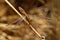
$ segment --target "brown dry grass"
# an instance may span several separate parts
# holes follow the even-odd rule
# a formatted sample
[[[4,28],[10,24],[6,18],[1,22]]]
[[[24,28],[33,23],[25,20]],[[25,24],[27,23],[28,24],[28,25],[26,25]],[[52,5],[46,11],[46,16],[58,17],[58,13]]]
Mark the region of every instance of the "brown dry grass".
[[[60,31],[59,33],[60,29],[60,17],[59,6],[59,2],[58,1],[60,0],[55,1],[57,0],[48,0],[47,3],[44,3],[44,1],[40,0],[44,5],[39,7],[36,7],[37,3],[36,6],[34,3],[34,7],[33,5],[31,9],[29,9],[25,8],[26,7],[30,8],[29,7],[29,6],[25,4],[24,4],[23,8],[24,7],[24,11],[25,11],[25,9],[27,13],[25,14],[29,15],[27,17],[29,18],[26,18],[26,15],[21,13],[23,15],[33,27],[34,28],[35,28],[40,35],[44,37],[46,37],[46,39],[45,40],[60,40]],[[8,6],[4,1],[5,0],[0,0],[0,40],[44,40],[44,39],[39,38],[39,36],[30,28],[28,24],[26,24],[26,22],[22,21],[24,20],[20,18],[22,17],[20,17],[16,14],[17,13],[13,11],[13,9]],[[18,5],[13,4],[16,6]],[[57,1],[57,5],[56,3]],[[19,11],[21,12],[21,10]],[[26,9],[27,9],[28,10],[26,10]]]

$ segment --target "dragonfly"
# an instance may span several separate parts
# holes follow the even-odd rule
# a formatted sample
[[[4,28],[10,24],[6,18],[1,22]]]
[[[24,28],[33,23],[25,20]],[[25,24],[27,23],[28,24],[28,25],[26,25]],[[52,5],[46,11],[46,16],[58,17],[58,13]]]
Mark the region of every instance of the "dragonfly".
[[[36,29],[29,23],[29,21],[25,18],[29,16],[26,13],[21,7],[19,7],[20,12],[19,11],[17,11],[17,9],[8,0],[5,0],[5,1],[30,27],[39,37],[42,38],[42,40],[45,40],[45,36],[42,36],[36,31]],[[23,15],[20,14],[23,13],[25,15],[25,17]],[[22,12],[20,13],[20,12]]]

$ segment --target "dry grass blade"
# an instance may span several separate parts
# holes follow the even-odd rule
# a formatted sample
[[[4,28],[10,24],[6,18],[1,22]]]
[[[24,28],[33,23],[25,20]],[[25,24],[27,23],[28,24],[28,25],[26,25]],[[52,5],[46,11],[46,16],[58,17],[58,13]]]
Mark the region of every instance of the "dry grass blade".
[[[42,37],[33,27],[24,17],[20,14],[21,13],[17,11],[12,4],[9,4],[11,3],[7,0],[4,1],[17,13],[27,24],[28,24],[37,35],[41,38]],[[21,8],[22,9],[22,13],[23,13],[27,16],[25,11]]]

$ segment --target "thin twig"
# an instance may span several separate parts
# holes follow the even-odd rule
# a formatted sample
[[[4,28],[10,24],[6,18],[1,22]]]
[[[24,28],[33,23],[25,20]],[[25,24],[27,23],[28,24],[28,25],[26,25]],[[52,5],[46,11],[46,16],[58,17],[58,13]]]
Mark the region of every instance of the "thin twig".
[[[41,38],[42,37],[33,27],[24,17],[19,13],[21,12],[18,12],[12,4],[7,0],[4,1],[17,13],[27,24],[28,24],[37,35]]]

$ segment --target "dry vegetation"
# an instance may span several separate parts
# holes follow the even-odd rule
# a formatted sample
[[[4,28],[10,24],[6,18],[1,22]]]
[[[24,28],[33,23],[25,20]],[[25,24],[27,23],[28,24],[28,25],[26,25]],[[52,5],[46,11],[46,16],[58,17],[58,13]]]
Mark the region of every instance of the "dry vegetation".
[[[60,40],[60,14],[59,10],[60,10],[59,0],[9,0],[10,3],[20,12],[23,17],[24,18],[29,22],[27,23],[13,10],[4,0],[0,0],[0,40]],[[33,25],[31,26],[44,38],[40,38],[39,35],[35,34],[37,33],[35,32],[34,31],[31,27],[29,26]],[[21,7],[23,8],[20,8]]]

